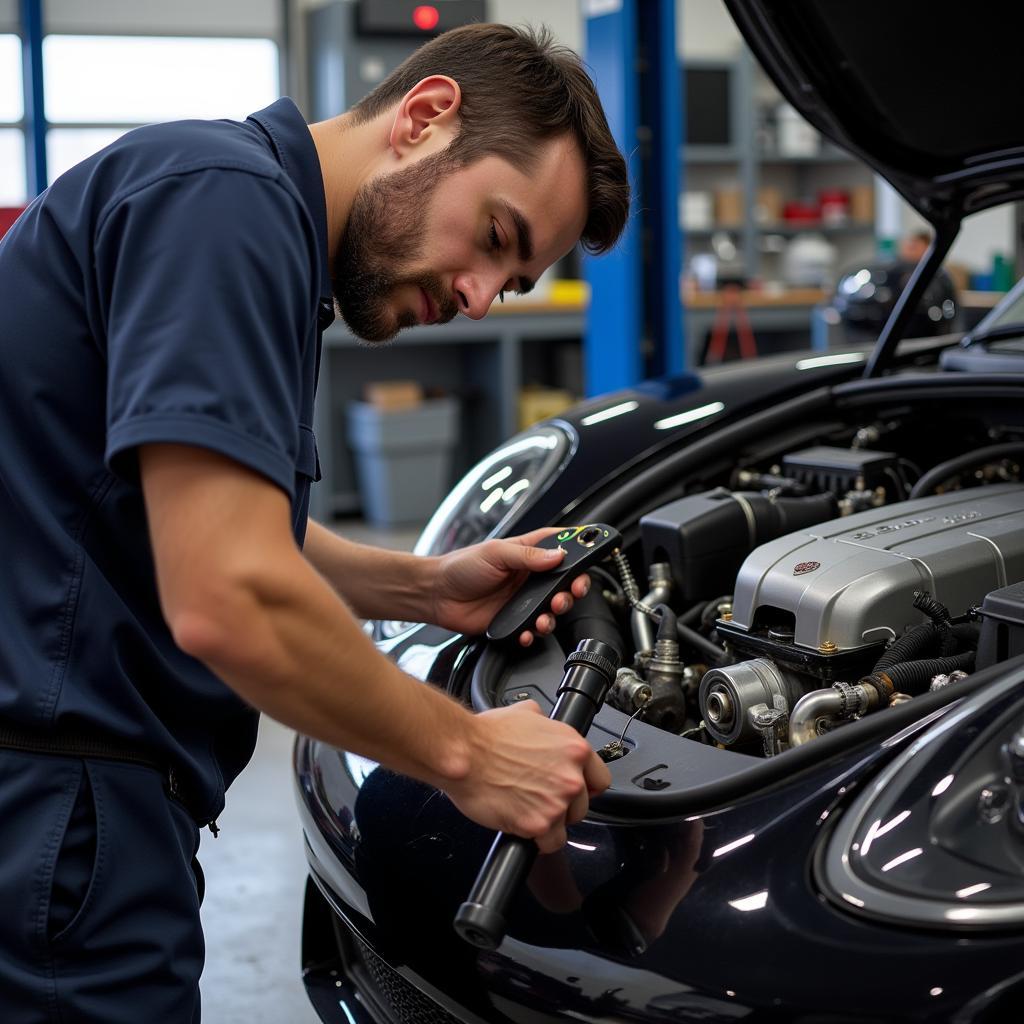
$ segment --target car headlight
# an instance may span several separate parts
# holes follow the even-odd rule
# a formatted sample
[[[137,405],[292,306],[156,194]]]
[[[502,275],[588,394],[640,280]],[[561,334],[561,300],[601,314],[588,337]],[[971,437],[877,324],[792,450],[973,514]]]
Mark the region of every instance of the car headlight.
[[[565,464],[575,447],[575,439],[566,428],[546,426],[516,436],[480,461],[452,490],[425,527],[414,549],[416,554],[437,555],[475,543],[496,534],[542,492],[545,486]]]
[[[1021,695],[1022,673],[1019,669],[946,713],[876,778],[842,815],[815,863],[816,879],[827,896],[846,910],[894,923],[948,929],[1019,927],[1024,921],[1024,699]]]

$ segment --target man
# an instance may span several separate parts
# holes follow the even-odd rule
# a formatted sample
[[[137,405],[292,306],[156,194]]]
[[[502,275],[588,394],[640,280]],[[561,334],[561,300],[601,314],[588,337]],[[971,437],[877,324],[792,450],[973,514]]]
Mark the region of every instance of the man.
[[[322,332],[337,305],[354,332],[378,342],[411,324],[481,316],[504,290],[523,290],[580,239],[598,252],[614,244],[628,212],[628,180],[591,83],[573,55],[528,32],[481,24],[445,34],[422,48],[348,114],[308,128],[291,101],[282,100],[244,122],[182,122],[139,129],[68,172],[31,205],[0,246],[0,549],[6,577],[0,592],[0,905],[0,1016],[9,1021],[198,1021],[202,953],[197,825],[216,818],[226,786],[252,755],[258,709],[295,728],[436,785],[473,819],[556,848],[610,776],[580,737],[526,705],[475,716],[378,655],[355,616],[432,621],[456,630],[479,633],[531,570],[551,569],[560,559],[532,546],[548,531],[424,559],[349,544],[307,519],[309,484],[317,476],[312,410]],[[573,600],[566,591],[535,622],[535,632],[549,632]]]

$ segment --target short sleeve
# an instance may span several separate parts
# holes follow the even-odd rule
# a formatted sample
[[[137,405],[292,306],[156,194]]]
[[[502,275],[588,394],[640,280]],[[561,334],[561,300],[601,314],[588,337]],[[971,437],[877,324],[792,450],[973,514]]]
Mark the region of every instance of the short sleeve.
[[[239,170],[208,168],[164,177],[118,200],[99,225],[95,247],[97,287],[106,336],[107,376],[107,432],[105,458],[109,469],[122,478],[137,479],[136,447],[159,442],[194,445],[213,450],[264,475],[293,497],[299,426],[302,358],[316,304],[312,228],[298,198],[273,177]]]

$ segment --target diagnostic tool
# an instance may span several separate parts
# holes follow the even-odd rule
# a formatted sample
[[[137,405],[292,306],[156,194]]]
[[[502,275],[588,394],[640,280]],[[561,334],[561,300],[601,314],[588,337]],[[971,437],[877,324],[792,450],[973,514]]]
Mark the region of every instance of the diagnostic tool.
[[[532,573],[523,585],[498,613],[489,625],[486,636],[492,640],[503,640],[531,628],[536,616],[546,610],[552,598],[562,590],[567,590],[573,578],[589,566],[612,555],[621,546],[621,535],[612,527],[599,522],[577,526],[568,526],[539,542],[536,547],[565,550],[565,556],[555,569],[545,572]]]
[[[479,948],[490,950],[499,947],[506,933],[509,908],[516,897],[538,853],[535,841],[509,833],[498,833],[467,899],[460,907],[454,921],[454,928],[464,940]],[[557,692],[556,703],[549,717],[569,725],[585,737],[615,678],[620,661],[618,650],[596,639],[583,639],[566,659],[563,677]]]

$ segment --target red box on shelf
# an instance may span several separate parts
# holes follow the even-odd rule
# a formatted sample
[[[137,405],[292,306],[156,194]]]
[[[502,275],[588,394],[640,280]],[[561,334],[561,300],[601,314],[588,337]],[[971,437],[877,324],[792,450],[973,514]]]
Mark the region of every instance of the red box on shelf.
[[[821,219],[821,205],[816,202],[797,200],[786,201],[783,207],[783,221],[790,224],[799,223],[817,224]]]
[[[0,239],[14,223],[23,211],[25,207],[0,207]]]

